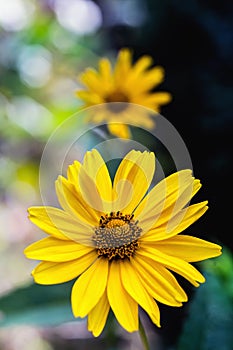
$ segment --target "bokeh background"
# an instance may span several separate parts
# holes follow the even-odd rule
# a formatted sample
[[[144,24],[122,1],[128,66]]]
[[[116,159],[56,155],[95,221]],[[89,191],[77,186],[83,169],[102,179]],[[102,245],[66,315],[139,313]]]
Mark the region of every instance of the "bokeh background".
[[[158,89],[171,92],[174,100],[162,109],[162,115],[170,121],[181,135],[191,155],[195,176],[202,180],[203,188],[196,200],[209,200],[210,208],[204,219],[192,226],[191,233],[223,245],[224,253],[221,258],[204,263],[200,267],[209,280],[196,291],[181,281],[190,295],[190,303],[181,309],[161,307],[162,330],[155,329],[145,315],[143,315],[152,349],[191,350],[223,349],[230,350],[233,342],[232,335],[233,266],[232,259],[232,213],[231,196],[232,132],[233,88],[232,81],[233,43],[233,6],[229,0],[184,1],[172,0],[51,0],[0,0],[0,253],[0,350],[32,349],[36,350],[85,349],[141,349],[140,341],[137,334],[129,335],[117,326],[110,317],[108,330],[98,339],[94,339],[86,330],[85,321],[72,322],[69,303],[70,284],[54,287],[35,288],[29,273],[36,263],[24,259],[23,249],[30,243],[42,237],[42,233],[28,222],[26,210],[28,206],[41,204],[38,180],[40,159],[45,145],[51,133],[63,121],[78,110],[81,103],[75,96],[75,90],[79,88],[77,76],[86,66],[96,66],[99,58],[103,56],[114,58],[121,47],[129,47],[133,50],[135,60],[144,54],[152,55],[155,63],[164,67],[166,74],[164,83]]]

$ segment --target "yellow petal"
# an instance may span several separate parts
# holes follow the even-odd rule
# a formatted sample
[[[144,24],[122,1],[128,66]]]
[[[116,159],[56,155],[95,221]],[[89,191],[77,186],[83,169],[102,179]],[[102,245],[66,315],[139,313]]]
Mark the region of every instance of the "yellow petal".
[[[137,75],[145,71],[148,67],[152,65],[153,61],[152,57],[150,56],[145,55],[140,58],[139,58],[132,68],[132,73],[136,75]]]
[[[104,99],[102,95],[93,92],[82,90],[78,90],[80,91],[76,91],[76,95],[82,100],[88,104],[86,105],[92,105],[104,103]]]
[[[126,139],[130,139],[131,138],[131,134],[130,130],[128,126],[124,124],[108,123],[108,128],[111,134],[116,136],[120,138]]]
[[[56,187],[56,191],[59,202],[63,209],[71,215],[76,217],[85,223],[88,223],[94,226],[98,225],[100,214],[92,207],[86,202],[81,193],[77,191],[76,187],[71,183],[69,183],[63,176],[59,176],[55,183]],[[86,178],[87,182],[85,188],[86,190],[91,179]],[[85,178],[84,180],[82,176],[82,182],[85,182]],[[79,174],[79,182],[81,178]]]
[[[112,89],[113,85],[113,81],[112,70],[111,64],[109,60],[105,58],[101,59],[100,58],[99,65],[99,69],[101,78],[105,88],[105,91],[108,92]]]
[[[184,260],[190,262],[195,262],[214,257],[221,255],[221,247],[218,245],[195,237],[184,235],[179,235],[174,237],[166,239],[165,240],[156,242],[153,246],[160,250],[164,253]]]
[[[131,297],[147,312],[151,319],[153,323],[160,327],[160,314],[159,309],[157,303],[153,299],[148,293],[145,288],[133,266],[132,266],[130,261],[124,261],[120,266],[122,282],[123,286]]]
[[[151,183],[154,174],[155,164],[154,153],[144,152],[142,153],[138,151],[133,150],[127,154],[120,164],[117,170],[114,180],[113,187],[114,193],[116,193],[118,197],[113,205],[115,211],[120,210],[127,214],[132,213],[135,208],[139,203],[145,194],[149,187]]]
[[[108,120],[109,115],[108,111],[105,110],[101,104],[100,108],[95,108],[94,111],[91,109],[87,111],[86,110],[87,116],[87,123],[99,124],[100,123],[106,124],[106,123]]]
[[[172,220],[172,218],[176,216],[177,220],[174,220],[176,225],[180,220],[181,222],[181,218],[176,214],[181,214],[181,212],[185,215],[187,208],[186,208],[182,211],[182,209],[186,206],[193,196],[194,193],[196,193],[197,189],[201,187],[200,185],[200,181],[193,178],[192,177],[190,184],[179,193],[176,199],[176,201],[172,204],[166,203],[162,214],[156,223],[156,227],[158,224],[159,226],[168,221],[167,230],[169,233],[174,227],[174,223],[170,220]],[[205,205],[208,203],[206,200]]]
[[[97,71],[91,68],[87,68],[84,73],[81,74],[79,78],[80,81],[88,88],[93,92],[94,92],[96,96],[100,95],[105,94],[105,90],[103,84],[102,85],[102,80]]]
[[[144,106],[153,106],[162,105],[166,104],[170,102],[172,98],[172,96],[170,93],[166,92],[157,92],[155,93],[149,93],[135,96],[132,100],[133,103],[137,103]]]
[[[75,283],[72,289],[71,300],[73,313],[75,317],[85,317],[96,305],[99,301],[103,294],[106,288],[108,275],[108,261],[100,258],[93,263],[79,278]]]
[[[80,169],[79,176],[80,194],[85,202],[86,206],[92,210],[99,219],[100,217],[104,210],[103,200],[94,179],[92,179],[93,173],[93,172],[89,175],[85,169],[85,165]],[[91,168],[87,166],[88,170]],[[104,186],[102,185],[101,189]],[[105,180],[107,181],[107,177]],[[100,185],[99,181],[98,184]],[[109,179],[110,181],[110,176]]]
[[[153,61],[152,57],[148,56],[143,56],[133,65],[131,69],[128,73],[127,77],[124,78],[126,78],[125,85],[125,89],[129,95],[131,95],[132,98],[134,95],[134,90],[135,84],[137,84],[140,77],[146,72],[144,72],[153,62]]]
[[[43,239],[28,246],[24,251],[26,257],[31,259],[48,261],[53,262],[63,262],[73,260],[81,257],[85,255],[94,250],[94,248],[85,246],[80,244],[73,241],[62,240],[52,237],[48,237]]]
[[[172,306],[181,306],[183,301],[187,301],[187,297],[184,291],[179,285],[173,275],[167,270],[155,262],[150,259],[146,259],[142,257],[137,256],[133,259],[131,259],[132,266],[133,266],[139,275],[142,282],[148,293],[154,298],[160,302]]]
[[[161,251],[152,247],[145,246],[142,242],[141,245],[141,249],[137,252],[138,254],[151,259],[173,271],[179,274],[185,278],[192,284],[197,287],[201,283],[205,282],[205,279],[203,275],[189,263],[176,257],[165,254]]]
[[[156,118],[155,117],[151,112],[151,110],[146,109],[142,107],[141,107],[137,104],[136,104],[131,103],[127,105],[127,109],[123,112],[122,113],[122,118],[121,120],[130,125],[139,126],[143,127],[145,129],[151,129],[155,126],[156,122],[155,123]]]
[[[86,172],[92,179],[96,185],[98,191],[104,202],[103,205],[103,211],[106,212],[111,212],[112,210],[112,182],[109,173],[108,169],[103,159],[97,150],[93,149],[92,151],[86,153],[85,157],[84,158],[83,166]]]
[[[105,211],[104,204],[102,199],[108,203],[105,204],[109,207],[112,200],[112,185],[110,176],[108,170],[104,161],[101,156],[97,150],[93,149],[94,150],[86,152],[83,163],[83,165],[76,161],[70,166],[69,166],[67,174],[68,176],[68,183],[72,183],[75,187],[75,191],[80,200],[84,201],[84,205],[93,206],[95,210],[100,211]]]
[[[140,226],[145,232],[152,228],[155,224],[158,225],[157,220],[163,218],[167,221],[169,220],[172,210],[180,209],[184,203],[187,203],[191,197],[192,190],[193,186],[193,179],[191,170],[182,170],[169,176],[158,183],[149,193],[138,206],[134,213],[135,218],[140,221]],[[170,208],[172,209],[170,212]]]
[[[106,323],[106,322],[110,307],[107,297],[107,295],[106,290],[103,295],[100,299],[96,306],[89,312],[88,317],[88,330],[93,333],[94,336],[96,337],[100,335]]]
[[[29,218],[33,223],[45,232],[51,235],[56,238],[65,240],[69,240],[69,239],[66,235],[62,233],[61,228],[63,227],[63,219],[67,217],[67,214],[63,211],[59,209],[51,207],[30,207],[29,209],[28,207]],[[61,225],[56,223],[56,219],[60,220],[61,218]],[[64,220],[65,224],[67,220]]]
[[[114,75],[116,87],[122,86],[123,84],[122,78],[126,76],[127,76],[128,72],[130,71],[132,59],[132,54],[130,50],[125,48],[121,50],[120,49],[114,71]]]
[[[138,305],[135,301],[126,291],[123,287],[121,280],[120,273],[120,265],[125,263],[118,261],[113,261],[110,266],[107,293],[109,302],[112,309],[114,313],[116,318],[122,327],[126,329],[129,332],[138,331]]]
[[[134,64],[132,64],[132,53],[129,49],[125,48],[120,50],[113,71],[109,59],[103,58],[99,60],[99,73],[94,69],[88,68],[80,77],[80,81],[86,86],[86,90],[78,91],[76,93],[78,97],[85,101],[85,107],[103,103],[108,100],[112,93],[125,95],[128,102],[142,105],[159,112],[161,105],[168,103],[171,99],[171,94],[166,92],[150,93],[152,89],[163,81],[164,77],[164,68],[157,66],[151,69],[147,69],[154,62],[150,56],[143,56]],[[104,119],[109,120],[110,114],[108,110],[108,113]],[[118,134],[114,133],[112,134],[118,136]]]
[[[157,85],[161,83],[164,79],[164,70],[162,67],[158,66],[155,67],[147,72],[143,72],[142,74],[138,76],[138,81],[134,88],[134,95],[137,95],[152,89],[153,88]]]
[[[112,69],[111,64],[109,60],[110,59],[104,58],[103,58],[99,60],[99,70],[101,75],[104,80],[109,80],[111,77]]]
[[[97,258],[96,252],[92,251],[84,256],[75,260],[60,263],[50,262],[43,262],[38,265],[32,272],[35,282],[39,284],[49,285],[54,284],[63,283],[73,279],[77,277],[91,265]]]
[[[29,219],[36,225],[45,232],[50,235],[61,240],[67,240],[71,239],[77,242],[90,246],[93,244],[91,239],[92,233],[92,228],[90,225],[86,224],[80,220],[76,219],[64,211],[56,208],[50,207],[32,207],[28,209],[29,215]]]
[[[195,179],[193,185],[191,198],[193,198],[194,195],[199,191],[202,186],[202,185],[199,179]]]
[[[192,224],[196,221],[205,213],[208,208],[206,205],[209,202],[205,201],[204,202],[198,203],[190,206],[182,210],[176,215],[165,222],[161,225],[157,227],[157,221],[154,227],[141,237],[141,241],[150,243],[152,242],[156,242],[176,235],[183,231]]]
[[[79,188],[78,179],[78,175],[80,170],[82,166],[82,164],[80,162],[76,161],[74,161],[73,164],[69,165],[67,172],[68,181],[72,183],[75,187]]]

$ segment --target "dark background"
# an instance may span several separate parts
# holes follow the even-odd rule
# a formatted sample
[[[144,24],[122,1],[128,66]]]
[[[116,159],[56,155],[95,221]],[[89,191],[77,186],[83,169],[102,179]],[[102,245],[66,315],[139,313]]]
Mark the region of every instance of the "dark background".
[[[136,59],[144,54],[150,54],[154,59],[155,63],[164,66],[166,74],[164,83],[158,89],[171,92],[173,96],[173,102],[162,108],[162,115],[168,119],[178,131],[183,139],[190,153],[193,164],[195,177],[200,178],[203,185],[201,192],[200,199],[208,199],[210,208],[205,218],[205,229],[210,237],[216,238],[220,242],[232,248],[231,224],[232,208],[230,201],[231,185],[232,145],[233,117],[232,119],[233,103],[232,67],[233,57],[233,6],[230,1],[199,1],[195,0],[185,1],[157,1],[148,1],[137,1],[138,10],[145,11],[145,21],[140,27],[134,28],[121,23],[111,24],[118,17],[107,1],[97,1],[104,13],[104,24],[103,30],[107,38],[107,44],[110,48],[119,49],[123,47],[129,47],[133,49]],[[198,229],[203,230],[203,225],[196,225]]]

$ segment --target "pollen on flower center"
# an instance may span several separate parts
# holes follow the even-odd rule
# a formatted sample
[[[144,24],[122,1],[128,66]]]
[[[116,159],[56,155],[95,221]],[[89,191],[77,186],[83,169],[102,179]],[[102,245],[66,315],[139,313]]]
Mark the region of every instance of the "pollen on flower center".
[[[96,227],[94,233],[93,237],[93,241],[97,249],[98,256],[108,258],[110,261],[113,260],[129,258],[135,253],[139,246],[138,238],[140,237],[142,230],[138,225],[137,221],[133,220],[133,215],[128,214],[124,215],[120,211],[116,212],[118,213],[112,212],[101,217],[99,223],[99,227]]]
[[[105,101],[108,103],[111,103],[108,107],[109,110],[115,113],[120,112],[121,112],[126,109],[127,105],[123,103],[129,102],[129,100],[127,96],[123,93],[119,91],[114,91],[105,97]],[[110,102],[123,102],[118,104],[113,104]]]

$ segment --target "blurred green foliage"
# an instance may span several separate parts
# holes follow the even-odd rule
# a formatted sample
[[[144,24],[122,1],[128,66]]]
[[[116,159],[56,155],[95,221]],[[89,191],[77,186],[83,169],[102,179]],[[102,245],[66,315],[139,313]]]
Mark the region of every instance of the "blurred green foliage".
[[[41,325],[46,326],[57,325],[63,322],[74,320],[70,304],[70,294],[72,283],[71,282],[60,285],[52,286],[45,286],[34,284],[21,288],[15,290],[0,299],[0,305],[1,315],[0,326],[7,326],[19,324]]]
[[[233,342],[233,262],[233,258],[231,253],[226,247],[222,256],[217,259],[213,259],[205,262],[203,264],[204,273],[207,281],[204,285],[198,288],[192,301],[190,302],[188,310],[188,316],[178,343],[177,350],[220,350],[231,350]]]

